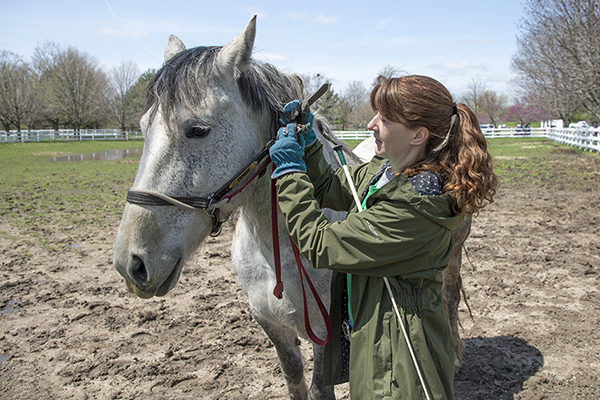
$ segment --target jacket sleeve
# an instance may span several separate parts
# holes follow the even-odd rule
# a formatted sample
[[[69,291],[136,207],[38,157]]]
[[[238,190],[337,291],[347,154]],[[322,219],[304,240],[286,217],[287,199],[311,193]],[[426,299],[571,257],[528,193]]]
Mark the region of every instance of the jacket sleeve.
[[[277,181],[278,201],[285,218],[289,232],[301,252],[315,268],[327,268],[335,271],[351,273],[356,275],[385,276],[403,275],[429,269],[445,267],[451,256],[453,245],[452,231],[445,229],[429,219],[421,217],[418,212],[407,204],[397,201],[380,201],[361,213],[350,213],[345,220],[331,223],[322,213],[314,196],[314,187],[306,174],[292,173],[282,177]]]
[[[307,148],[304,158],[307,168],[307,174],[311,181],[314,187],[314,196],[321,208],[329,208],[336,211],[347,211],[352,208],[354,202],[351,191],[349,189],[349,184],[342,168],[333,169],[323,155],[323,145],[319,140]]]

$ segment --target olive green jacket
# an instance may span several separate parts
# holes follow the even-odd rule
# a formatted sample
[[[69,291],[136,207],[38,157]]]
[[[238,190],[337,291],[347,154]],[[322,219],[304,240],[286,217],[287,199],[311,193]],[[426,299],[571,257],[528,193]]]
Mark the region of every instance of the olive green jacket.
[[[325,380],[327,384],[338,384],[347,380],[348,376],[339,376],[342,369],[340,356],[341,296],[345,286],[345,275],[336,272],[352,274],[351,301],[354,319],[350,350],[350,389],[352,399],[426,399],[382,277],[388,278],[429,392],[436,399],[453,399],[454,352],[452,336],[447,315],[442,302],[442,273],[452,254],[454,243],[452,231],[460,224],[462,217],[453,212],[451,196],[421,196],[404,175],[399,174],[369,197],[364,212],[358,212],[342,168],[334,171],[322,156],[322,145],[318,142],[308,147],[304,158],[308,174],[292,173],[280,177],[277,182],[279,206],[285,217],[290,234],[302,253],[315,268],[327,268],[334,271],[330,310],[335,332],[326,349]],[[363,192],[372,176],[379,172],[385,160],[376,156],[370,163],[348,167],[358,193]],[[350,213],[344,221],[330,223],[322,212],[321,207]]]

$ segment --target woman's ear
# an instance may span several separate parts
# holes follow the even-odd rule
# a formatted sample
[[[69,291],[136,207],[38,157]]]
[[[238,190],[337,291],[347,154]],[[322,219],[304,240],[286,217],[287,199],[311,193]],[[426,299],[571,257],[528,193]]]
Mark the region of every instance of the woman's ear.
[[[427,128],[423,127],[419,127],[413,136],[411,143],[413,145],[418,146],[426,142],[429,136],[429,132]]]

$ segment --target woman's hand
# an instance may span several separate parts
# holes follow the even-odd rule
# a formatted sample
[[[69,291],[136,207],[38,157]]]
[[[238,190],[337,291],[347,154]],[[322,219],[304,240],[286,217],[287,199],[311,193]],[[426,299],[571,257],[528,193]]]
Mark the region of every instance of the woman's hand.
[[[304,146],[307,146],[315,142],[317,139],[315,132],[313,129],[314,116],[311,112],[309,108],[307,108],[306,112],[302,112],[302,103],[298,100],[294,100],[294,101],[287,103],[284,107],[282,116],[280,118],[280,122],[284,125],[291,123],[296,122],[300,128],[298,130],[299,135],[297,136],[304,138]]]
[[[304,136],[296,134],[296,123],[290,122],[283,127],[279,128],[275,144],[269,148],[270,157],[276,167],[272,175],[273,179],[292,172],[306,172],[306,166],[302,158],[304,154]]]

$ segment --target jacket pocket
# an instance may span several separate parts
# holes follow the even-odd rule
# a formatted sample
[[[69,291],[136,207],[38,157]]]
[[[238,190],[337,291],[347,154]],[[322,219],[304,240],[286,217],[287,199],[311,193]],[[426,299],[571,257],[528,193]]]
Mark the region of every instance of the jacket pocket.
[[[381,369],[383,380],[382,385],[383,395],[387,397],[391,395],[393,382],[395,381],[393,375],[393,355],[391,342],[393,335],[392,329],[393,324],[391,324],[390,320],[392,316],[391,312],[386,312],[383,317],[382,324],[382,333],[380,350],[381,352],[380,356],[381,362]]]

